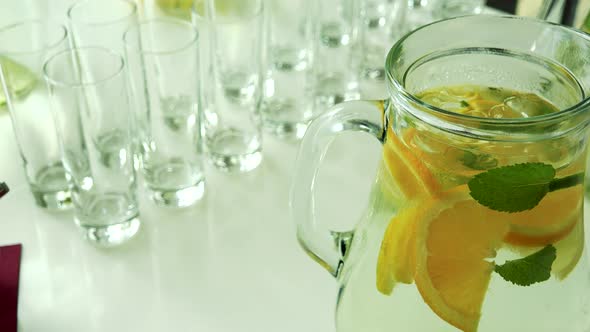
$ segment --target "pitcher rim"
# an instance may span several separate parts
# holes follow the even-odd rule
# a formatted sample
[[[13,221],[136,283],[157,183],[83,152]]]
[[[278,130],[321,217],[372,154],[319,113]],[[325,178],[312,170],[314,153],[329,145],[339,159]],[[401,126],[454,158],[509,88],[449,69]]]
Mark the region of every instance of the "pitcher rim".
[[[532,125],[539,124],[576,116],[590,106],[590,96],[585,94],[583,99],[571,106],[561,109],[557,112],[525,118],[486,118],[453,112],[431,105],[423,101],[405,89],[403,83],[394,78],[392,74],[394,67],[394,55],[402,46],[406,40],[419,31],[446,21],[461,20],[468,18],[480,17],[494,18],[512,20],[528,21],[556,27],[565,30],[574,35],[585,40],[590,44],[590,36],[579,30],[551,22],[545,21],[539,19],[527,17],[504,15],[478,14],[480,15],[466,15],[435,21],[420,27],[406,34],[395,43],[388,52],[385,65],[385,69],[388,80],[388,85],[394,87],[401,95],[404,99],[416,104],[438,115],[463,122],[475,122],[492,126],[523,125]]]

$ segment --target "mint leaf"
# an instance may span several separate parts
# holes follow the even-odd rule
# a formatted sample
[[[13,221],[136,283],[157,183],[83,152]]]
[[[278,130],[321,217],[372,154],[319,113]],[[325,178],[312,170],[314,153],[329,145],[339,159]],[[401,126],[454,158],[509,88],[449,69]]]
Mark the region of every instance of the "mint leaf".
[[[464,107],[468,107],[470,106],[469,103],[464,100],[461,100],[460,103],[461,106]]]
[[[550,279],[551,266],[556,258],[556,248],[552,245],[548,245],[539,251],[523,258],[505,262],[503,265],[496,265],[494,270],[507,281],[520,286],[527,286]]]
[[[540,163],[526,163],[500,167],[492,169],[474,176],[468,183],[471,196],[482,205],[494,210],[508,212],[516,212],[529,210],[536,206],[541,200],[550,190],[550,184],[555,176],[555,170],[551,165]]]
[[[485,170],[493,168],[497,166],[498,162],[495,158],[488,154],[476,154],[470,151],[464,151],[464,156],[460,159],[465,166],[472,169],[477,170]]]

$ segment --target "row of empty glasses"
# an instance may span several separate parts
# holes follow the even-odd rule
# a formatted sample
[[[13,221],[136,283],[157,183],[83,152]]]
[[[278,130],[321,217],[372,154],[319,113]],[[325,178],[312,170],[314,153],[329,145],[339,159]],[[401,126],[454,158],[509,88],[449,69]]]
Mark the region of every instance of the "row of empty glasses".
[[[319,13],[316,2],[306,0],[298,3],[275,1],[270,16],[262,0],[213,0],[193,3],[192,23],[176,19],[141,20],[136,2],[123,0],[81,0],[67,10],[67,26],[46,20],[23,21],[0,29],[0,106],[9,110],[30,188],[38,205],[51,210],[64,210],[74,207],[76,223],[91,242],[105,246],[123,243],[138,231],[140,223],[136,193],[139,173],[152,200],[159,205],[177,207],[190,206],[201,199],[205,190],[204,162],[206,158],[219,169],[230,171],[248,171],[257,167],[262,159],[262,124],[281,137],[300,137],[314,114],[314,79],[320,76],[326,88],[324,99],[332,103],[340,101],[343,93],[338,84],[348,84],[347,70],[352,59],[352,7],[346,7],[346,15],[337,14],[331,23],[324,27],[325,41],[320,52],[330,53],[331,61],[317,62],[318,43],[314,42]]]
[[[2,104],[9,109],[29,184],[38,205],[53,210],[62,210],[74,207],[75,221],[87,239],[100,247],[121,244],[136,234],[140,225],[137,197],[137,171],[141,173],[149,196],[158,205],[178,207],[190,206],[204,195],[203,157],[201,137],[198,33],[190,23],[172,20],[154,20],[138,23],[135,3],[125,1],[89,1],[77,2],[68,12],[69,29],[60,24],[39,20],[24,21],[0,29],[0,81],[2,85]]]

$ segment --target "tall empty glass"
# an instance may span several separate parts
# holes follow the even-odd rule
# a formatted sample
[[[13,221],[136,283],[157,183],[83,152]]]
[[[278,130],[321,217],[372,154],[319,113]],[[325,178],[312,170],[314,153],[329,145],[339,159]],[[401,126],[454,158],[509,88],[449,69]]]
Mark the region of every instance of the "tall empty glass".
[[[200,119],[198,115],[198,85],[199,75],[198,64],[197,31],[188,23],[177,20],[150,20],[130,28],[124,35],[126,57],[132,98],[137,116],[137,125],[144,178],[152,200],[161,205],[181,207],[190,205],[202,198],[204,191],[204,182],[200,128]]]
[[[194,11],[197,27],[206,34],[207,45],[203,45],[205,52],[201,53],[203,57],[203,72],[201,76],[203,93],[204,126],[207,149],[210,161],[219,169],[227,171],[249,171],[257,167],[262,159],[262,142],[260,116],[261,92],[263,73],[263,0],[210,0],[205,3],[197,2]]]
[[[267,70],[267,78],[265,82],[263,107],[261,112],[264,126],[268,131],[277,136],[285,138],[301,138],[313,114],[313,71],[314,59],[313,55],[314,43],[314,34],[317,24],[318,14],[317,10],[318,4],[315,0],[292,1],[288,0],[276,0],[269,3],[266,8],[270,22],[267,55],[269,63]]]
[[[438,0],[438,2],[435,11],[438,17],[443,18],[449,18],[457,16],[467,15],[474,14],[480,14],[485,6],[485,0]]]
[[[430,23],[436,19],[436,14],[435,10],[441,0],[408,0],[408,6],[406,28],[409,31],[419,27],[426,24]]]
[[[28,183],[38,206],[49,209],[58,210],[71,208],[71,199],[61,159],[59,144],[48,103],[48,96],[46,88],[42,81],[42,66],[48,56],[67,47],[67,35],[66,28],[60,25],[39,21],[23,21],[0,29],[0,113],[7,108],[10,112],[13,128],[22,159]]]
[[[73,44],[77,47],[93,46],[109,48],[123,55],[123,46],[122,35],[130,26],[137,23],[137,10],[136,5],[133,1],[125,0],[82,0],[73,4],[69,9],[67,13],[72,34]]]
[[[138,9],[136,3],[132,0],[79,0],[72,5],[67,12],[68,21],[72,37],[72,44],[76,47],[103,47],[114,51],[121,55],[124,55],[124,44],[122,36],[128,28],[136,24],[138,20]],[[137,170],[140,166],[140,156],[134,155],[134,166]],[[139,142],[135,142],[134,152],[139,151]]]
[[[321,0],[319,9],[320,25],[316,39],[316,64],[315,68],[316,76],[315,89],[314,87],[316,107],[320,110],[324,110],[328,107],[340,102],[359,98],[358,75],[358,59],[354,53],[358,37],[358,4],[359,0]]]
[[[100,246],[109,246],[119,244],[129,239],[138,231],[140,223],[136,195],[136,179],[133,164],[131,122],[131,114],[126,85],[124,59],[115,52],[102,48],[80,48],[63,51],[50,58],[44,66],[45,79],[50,92],[52,113],[57,127],[63,151],[63,162],[67,172],[75,208],[75,221],[89,241]]]
[[[358,56],[360,60],[359,71],[359,79],[364,98],[371,94],[379,94],[375,97],[386,97],[385,70],[383,65],[390,44],[391,45],[405,33],[405,21],[407,9],[407,0],[363,0],[361,4],[359,30],[359,39]]]

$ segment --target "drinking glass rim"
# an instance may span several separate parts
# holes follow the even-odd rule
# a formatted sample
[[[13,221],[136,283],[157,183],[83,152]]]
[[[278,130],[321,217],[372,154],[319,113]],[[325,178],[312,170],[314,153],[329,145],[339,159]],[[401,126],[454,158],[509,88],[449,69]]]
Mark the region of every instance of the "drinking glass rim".
[[[47,82],[53,85],[76,88],[100,85],[111,80],[119,75],[123,72],[125,63],[123,57],[115,51],[102,47],[91,46],[87,47],[76,47],[67,49],[54,54],[46,60],[43,66],[43,76]],[[55,79],[48,74],[48,65],[57,58],[67,54],[71,54],[73,52],[86,51],[89,50],[98,50],[111,55],[118,59],[119,65],[117,69],[113,73],[95,81],[75,83],[65,82],[64,81]]]
[[[129,47],[143,54],[160,55],[165,55],[177,53],[188,48],[196,42],[199,38],[199,34],[192,24],[179,19],[164,18],[156,18],[152,19],[147,19],[132,25],[123,33],[123,41],[126,48]],[[187,27],[187,31],[191,31],[191,38],[185,43],[178,47],[173,48],[169,50],[161,51],[159,50],[143,49],[136,43],[130,44],[127,40],[128,34],[133,30],[138,31],[141,27],[150,25],[155,23],[158,24],[168,24]]]
[[[0,54],[11,55],[24,55],[40,53],[45,51],[56,47],[65,40],[66,40],[68,36],[68,32],[66,27],[62,24],[45,21],[37,19],[28,19],[5,25],[0,27],[0,35],[5,32],[15,28],[27,25],[42,24],[48,23],[61,30],[59,36],[55,42],[52,42],[45,46],[41,48],[24,51],[19,51],[3,50],[0,46]]]
[[[125,15],[115,19],[102,21],[98,22],[87,22],[84,20],[77,19],[72,13],[74,9],[78,8],[83,5],[92,1],[97,1],[95,0],[81,0],[76,2],[68,8],[67,12],[67,16],[69,20],[73,22],[82,23],[88,26],[99,26],[108,25],[116,23],[121,22],[134,15],[137,13],[137,7],[135,3],[131,1],[127,0],[122,0],[110,1],[116,2],[125,3],[129,5],[130,11]],[[101,0],[101,2],[104,1],[106,0]]]
[[[528,21],[555,27],[565,30],[586,40],[590,43],[590,36],[578,30],[558,24],[534,18],[508,15],[501,15],[479,14],[477,15],[466,15],[435,21],[420,27],[406,34],[402,37],[393,45],[388,53],[386,60],[385,69],[388,80],[388,85],[394,87],[404,99],[416,104],[438,115],[463,122],[484,124],[492,126],[521,125],[526,126],[548,122],[569,117],[573,117],[586,110],[586,108],[590,108],[590,96],[585,95],[583,99],[577,103],[573,105],[553,113],[525,118],[486,118],[453,112],[428,104],[405,89],[404,85],[393,77],[391,72],[394,67],[394,53],[398,53],[404,42],[406,40],[419,31],[446,21],[461,20],[468,18],[483,17],[513,20]]]

